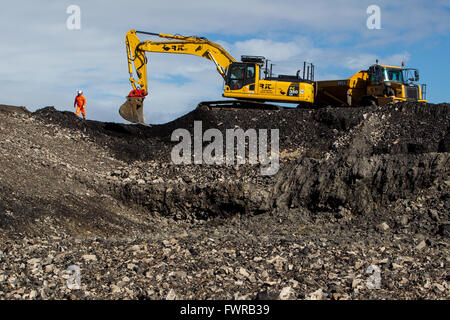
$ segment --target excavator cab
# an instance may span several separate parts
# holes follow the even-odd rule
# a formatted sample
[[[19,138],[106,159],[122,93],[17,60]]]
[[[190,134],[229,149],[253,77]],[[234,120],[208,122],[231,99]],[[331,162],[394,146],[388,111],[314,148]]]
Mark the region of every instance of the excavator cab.
[[[272,65],[268,66],[268,60],[262,56],[241,56],[241,62],[234,62],[229,65],[225,79],[225,84],[224,97],[256,102],[261,103],[272,101],[287,103],[293,103],[305,105],[311,105],[314,101],[314,65],[305,62],[303,66],[303,78],[299,69],[295,75],[282,75],[274,76],[272,70]]]
[[[255,79],[256,73],[256,65],[251,63],[234,63],[230,66],[225,83],[232,90],[239,90],[248,85],[255,84],[256,78]]]
[[[259,79],[260,71],[266,62],[266,58],[262,56],[241,56],[241,62],[234,62],[230,64],[226,77],[225,81],[225,85],[228,90],[240,90],[247,87],[245,91],[254,91],[257,80],[257,74]]]

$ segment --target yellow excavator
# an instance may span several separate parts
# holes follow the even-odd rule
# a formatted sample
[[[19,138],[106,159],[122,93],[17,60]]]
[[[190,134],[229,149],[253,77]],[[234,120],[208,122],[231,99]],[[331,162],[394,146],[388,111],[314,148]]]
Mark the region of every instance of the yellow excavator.
[[[124,119],[132,122],[146,124],[143,112],[143,102],[149,91],[147,76],[147,61],[146,52],[150,52],[195,55],[212,61],[225,82],[223,97],[234,98],[234,100],[201,102],[198,106],[208,109],[217,107],[222,108],[253,108],[270,109],[279,107],[265,102],[293,103],[300,105],[313,105],[315,93],[314,74],[314,64],[304,62],[302,73],[299,69],[295,75],[279,75],[275,77],[272,72],[272,66],[266,58],[261,56],[241,56],[240,63],[233,57],[220,45],[202,37],[174,35],[131,30],[126,35],[125,41],[128,60],[129,78],[133,89],[129,94],[125,103],[120,107],[119,112]],[[159,37],[165,40],[156,41],[141,41],[136,34]]]

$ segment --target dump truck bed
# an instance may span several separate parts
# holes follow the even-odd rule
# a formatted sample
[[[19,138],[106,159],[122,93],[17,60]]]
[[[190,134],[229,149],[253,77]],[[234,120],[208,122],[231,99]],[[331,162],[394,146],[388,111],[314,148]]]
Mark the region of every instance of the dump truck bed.
[[[316,81],[316,88],[317,92],[315,102],[320,105],[323,104],[337,105],[350,106],[355,100],[360,101],[363,96],[366,95],[366,82],[368,78],[367,71],[360,71],[350,78],[338,80],[320,81]]]

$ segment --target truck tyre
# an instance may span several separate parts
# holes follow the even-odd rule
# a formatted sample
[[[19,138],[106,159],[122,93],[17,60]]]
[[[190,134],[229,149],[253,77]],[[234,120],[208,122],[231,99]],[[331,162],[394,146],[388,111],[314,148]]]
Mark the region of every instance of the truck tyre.
[[[363,97],[361,102],[362,106],[370,107],[373,106],[378,106],[377,99],[375,97],[371,96],[367,96]]]
[[[395,96],[395,92],[394,89],[390,88],[392,87],[388,87],[385,89],[385,93],[387,97],[391,97]]]

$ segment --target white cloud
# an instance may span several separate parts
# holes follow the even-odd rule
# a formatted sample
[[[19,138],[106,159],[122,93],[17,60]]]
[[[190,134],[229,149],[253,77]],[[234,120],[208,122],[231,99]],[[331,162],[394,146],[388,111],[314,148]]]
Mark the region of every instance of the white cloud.
[[[247,53],[255,56],[258,52],[271,60],[276,65],[277,73],[283,73],[290,72],[293,74],[298,68],[303,66],[303,61],[311,62],[320,68],[325,68],[332,66],[352,70],[356,70],[367,67],[373,64],[379,59],[380,63],[389,64],[400,65],[402,61],[407,62],[411,55],[407,52],[394,53],[386,56],[380,56],[370,53],[365,52],[360,49],[329,49],[316,47],[313,43],[303,38],[299,38],[292,41],[284,42],[279,42],[271,40],[255,39],[251,39],[246,41],[238,42],[233,45],[228,45],[232,51],[241,54]]]
[[[236,42],[234,45],[234,49],[239,52],[243,54],[252,55],[261,55],[269,57],[275,61],[279,61],[286,60],[295,56],[304,51],[299,42],[278,42],[270,40],[256,39],[249,39],[251,40]]]
[[[88,117],[106,121],[121,121],[117,111],[130,89],[126,64],[124,38],[126,32],[132,28],[156,32],[209,35],[216,39],[225,38],[224,45],[238,60],[241,54],[264,55],[274,62],[279,73],[294,73],[306,61],[314,62],[320,77],[341,76],[331,67],[338,66],[348,70],[349,76],[354,69],[372,64],[378,56],[380,63],[398,64],[403,60],[410,60],[410,54],[402,44],[438,34],[447,34],[450,27],[449,1],[423,2],[416,0],[405,2],[380,1],[383,31],[370,33],[365,27],[366,7],[374,1],[345,0],[308,2],[295,0],[273,1],[263,0],[193,1],[134,1],[131,7],[128,1],[99,1],[77,1],[82,13],[81,31],[66,30],[66,8],[74,1],[27,1],[2,3],[0,19],[5,27],[0,30],[0,41],[4,44],[0,53],[0,103],[25,105],[31,109],[51,105],[64,110],[71,110],[75,91],[81,87],[88,96]],[[171,117],[194,108],[199,101],[221,98],[222,81],[211,62],[197,57],[149,54],[149,78],[151,94],[146,103],[146,117],[152,122],[169,121]],[[374,54],[380,47],[389,53],[379,56]],[[240,41],[233,41],[233,36],[239,37]],[[184,81],[173,81],[179,77]]]

